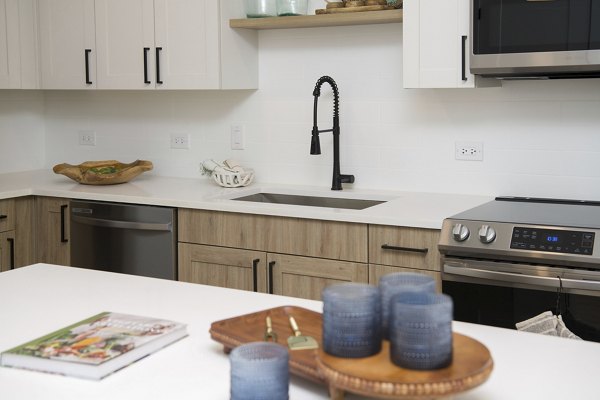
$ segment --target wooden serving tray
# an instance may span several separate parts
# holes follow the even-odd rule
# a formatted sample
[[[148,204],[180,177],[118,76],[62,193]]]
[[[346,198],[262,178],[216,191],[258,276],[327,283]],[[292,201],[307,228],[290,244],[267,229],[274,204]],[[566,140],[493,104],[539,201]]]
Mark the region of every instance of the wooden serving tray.
[[[321,314],[307,309],[293,306],[283,306],[219,321],[212,323],[209,331],[212,339],[224,345],[224,350],[227,354],[234,348],[242,344],[258,341],[263,341],[266,327],[265,318],[269,315],[272,321],[273,330],[278,336],[278,343],[287,347],[287,338],[293,334],[289,322],[289,315],[294,317],[303,335],[314,337],[321,347],[322,341],[322,321]],[[317,369],[316,358],[317,350],[296,350],[289,352],[290,356],[289,364],[291,373],[325,385],[325,381],[320,375]]]
[[[142,173],[153,169],[153,164],[149,161],[141,160],[137,160],[129,164],[125,164],[115,160],[107,160],[105,161],[88,161],[78,165],[73,165],[64,163],[53,166],[53,171],[57,174],[61,174],[66,176],[81,184],[96,185],[105,185],[125,183]]]
[[[430,399],[451,396],[478,386],[487,380],[493,369],[493,362],[489,350],[481,343],[474,339],[457,333],[453,333],[453,363],[444,369],[421,371],[404,369],[393,364],[390,360],[388,341],[384,341],[381,352],[371,357],[353,359],[333,357],[322,350],[322,317],[320,313],[293,306],[283,306],[214,322],[209,331],[212,339],[224,345],[224,351],[228,353],[241,344],[264,340],[265,324],[265,316],[271,316],[273,329],[278,334],[278,343],[287,346],[287,338],[292,334],[288,319],[290,315],[295,318],[303,335],[313,336],[319,344],[320,349],[290,351],[290,360],[289,364],[291,373],[328,386],[332,399],[340,400],[344,398],[344,392],[350,392],[379,398],[394,399],[392,398]]]
[[[401,368],[392,363],[390,357],[389,341],[383,341],[382,351],[376,355],[369,357],[357,359],[340,358],[332,356],[319,349],[317,357],[317,363],[318,369],[329,383],[329,388],[331,399],[339,400],[344,398],[345,391],[378,398],[391,399],[405,398],[418,399],[435,399],[448,396],[452,396],[478,386],[487,380],[493,369],[493,363],[489,350],[481,343],[476,340],[454,332],[453,337],[453,359],[451,365],[443,369],[421,371]]]

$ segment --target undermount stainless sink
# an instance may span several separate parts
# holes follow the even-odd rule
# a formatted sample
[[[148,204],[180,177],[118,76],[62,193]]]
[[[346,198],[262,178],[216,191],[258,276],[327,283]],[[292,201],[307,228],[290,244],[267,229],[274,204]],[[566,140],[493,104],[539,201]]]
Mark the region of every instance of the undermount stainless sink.
[[[279,204],[296,205],[318,207],[335,208],[361,210],[380,204],[386,201],[343,198],[325,197],[268,193],[258,193],[249,195],[232,199],[232,200]]]

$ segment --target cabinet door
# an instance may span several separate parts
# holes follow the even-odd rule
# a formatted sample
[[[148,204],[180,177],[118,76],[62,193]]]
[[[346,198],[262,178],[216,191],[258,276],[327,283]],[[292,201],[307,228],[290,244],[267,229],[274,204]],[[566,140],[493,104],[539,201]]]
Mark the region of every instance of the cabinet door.
[[[474,77],[469,73],[468,59],[469,5],[469,0],[405,0],[403,4],[404,13],[403,20],[403,83],[405,88],[471,88],[475,86]],[[463,60],[465,64],[463,75]]]
[[[84,89],[96,87],[96,57],[94,0],[39,0],[39,7],[40,47],[42,79],[42,89]]]
[[[30,265],[36,262],[35,250],[36,240],[34,235],[35,231],[35,203],[33,195],[14,199],[15,205],[15,252],[14,256],[15,260],[15,268]]]
[[[37,197],[36,202],[37,226],[37,252],[39,262],[63,265],[70,265],[69,220],[69,199]]]
[[[6,232],[0,233],[0,272],[8,271],[15,268],[15,232],[13,231]]]
[[[326,286],[337,283],[350,282],[368,283],[368,268],[367,264],[306,257],[292,256],[268,253],[268,268],[269,292],[275,294],[308,299],[321,300],[321,292]]]
[[[20,64],[19,37],[19,11],[18,0],[0,0],[0,89],[15,88],[20,88]]]
[[[373,285],[377,285],[382,276],[391,273],[407,272],[414,273],[419,273],[424,274],[430,276],[434,278],[436,282],[436,288],[438,292],[441,292],[441,273],[436,271],[431,271],[419,269],[406,268],[389,266],[382,265],[370,264],[369,267],[369,283]]]
[[[159,59],[156,64],[158,68],[156,88],[161,89],[218,89],[220,85],[219,22],[219,2],[212,0],[155,0],[155,45],[158,50],[155,54]]]
[[[102,89],[154,89],[155,79],[154,13],[154,7],[153,0],[95,0],[97,60],[97,88]]]
[[[4,200],[0,200],[0,232],[10,231],[15,229],[15,216],[16,218],[15,209],[15,203],[13,199],[8,199]]]
[[[180,281],[258,292],[266,292],[266,253],[254,251],[183,243],[178,244],[178,272]]]

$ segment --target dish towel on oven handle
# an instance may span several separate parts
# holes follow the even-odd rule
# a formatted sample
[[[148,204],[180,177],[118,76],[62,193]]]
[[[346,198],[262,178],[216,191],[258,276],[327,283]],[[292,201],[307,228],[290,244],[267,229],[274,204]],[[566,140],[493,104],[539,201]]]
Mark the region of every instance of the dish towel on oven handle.
[[[552,336],[558,336],[566,338],[582,340],[582,339],[569,330],[564,323],[561,315],[557,316],[553,315],[552,311],[547,311],[526,320],[516,323],[517,330],[522,331],[542,334]]]

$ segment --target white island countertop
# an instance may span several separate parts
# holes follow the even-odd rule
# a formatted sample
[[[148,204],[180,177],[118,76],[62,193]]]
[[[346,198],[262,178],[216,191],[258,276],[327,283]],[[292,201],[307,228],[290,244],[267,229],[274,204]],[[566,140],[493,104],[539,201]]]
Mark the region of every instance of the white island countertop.
[[[322,306],[320,302],[142,277],[42,264],[0,273],[0,352],[103,311],[111,311],[170,319],[188,324],[189,336],[99,381],[92,381],[9,368],[0,368],[0,396],[1,400],[42,399],[79,400],[84,399],[136,400],[159,399],[196,400],[201,399],[224,400],[229,398],[229,362],[220,345],[210,339],[209,326],[214,321],[283,305],[295,305],[321,312]],[[476,338],[490,349],[494,362],[494,369],[488,381],[469,392],[456,396],[455,400],[556,399],[594,399],[600,397],[600,344],[546,336],[478,325],[454,322],[454,331]],[[290,386],[290,400],[328,399],[325,387],[294,377]]]
[[[55,174],[50,171],[39,170],[23,172],[0,174],[0,199],[34,195],[152,205],[290,217],[362,223],[440,229],[443,219],[491,200],[491,197],[470,195],[379,190],[360,190],[347,187],[341,191],[333,191],[326,187],[255,183],[245,188],[223,188],[217,185],[206,177],[200,177],[196,179],[164,177],[144,174],[125,184],[97,186],[81,185],[64,176]],[[376,200],[383,200],[387,202],[362,210],[356,210],[236,201],[233,198],[254,194],[260,192]]]

